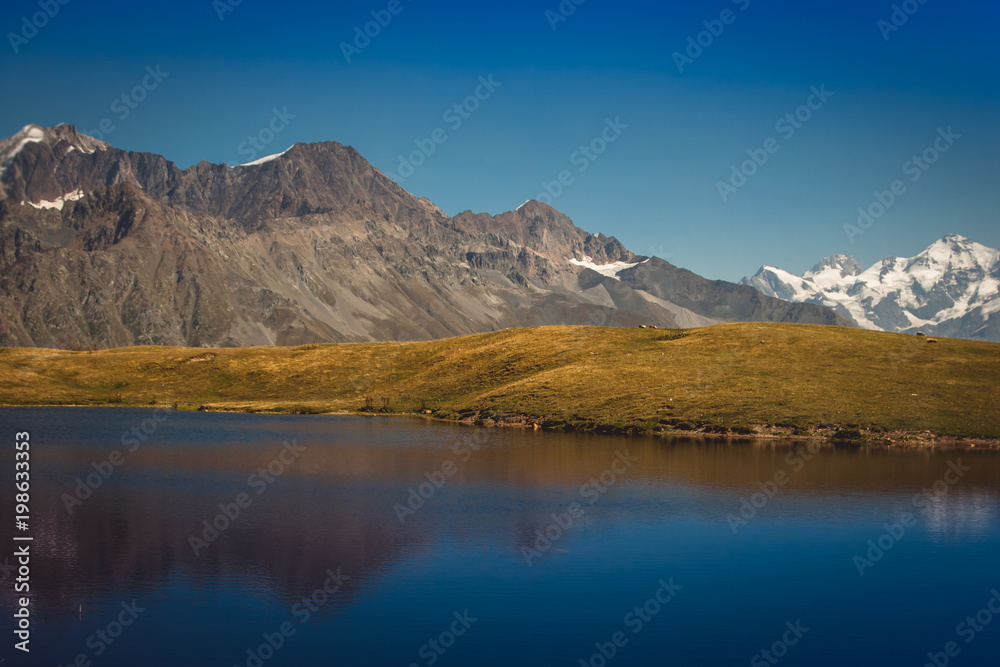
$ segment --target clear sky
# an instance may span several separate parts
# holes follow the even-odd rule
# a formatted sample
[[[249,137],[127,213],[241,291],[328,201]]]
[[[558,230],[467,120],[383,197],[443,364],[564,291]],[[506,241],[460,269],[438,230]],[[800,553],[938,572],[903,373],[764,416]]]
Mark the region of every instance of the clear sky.
[[[1,135],[9,136],[30,122],[46,125],[68,122],[123,149],[157,152],[185,167],[201,161],[236,163],[282,151],[293,143],[334,140],[350,145],[414,194],[428,197],[451,215],[467,209],[498,213],[561,187],[551,202],[585,230],[613,235],[639,254],[656,254],[707,277],[737,280],[765,263],[800,272],[832,253],[850,253],[866,266],[884,257],[913,255],[948,232],[1000,248],[1000,4],[992,0],[905,0],[844,0],[818,3],[734,0],[665,3],[598,0],[471,2],[417,0],[267,3],[260,0],[183,0],[167,3],[6,0],[0,10]],[[888,206],[861,234],[845,232],[844,224],[857,224],[859,205],[879,213],[876,190]]]

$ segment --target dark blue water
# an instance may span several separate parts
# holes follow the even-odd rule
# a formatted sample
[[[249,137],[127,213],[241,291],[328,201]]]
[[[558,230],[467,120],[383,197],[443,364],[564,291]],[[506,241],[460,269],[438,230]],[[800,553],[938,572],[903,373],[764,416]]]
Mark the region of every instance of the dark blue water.
[[[488,430],[398,419],[201,414],[151,411],[96,409],[0,409],[0,527],[0,562],[14,563],[14,534],[30,535],[30,655],[14,649],[15,571],[3,572],[0,658],[8,665],[174,666],[179,665],[822,665],[996,665],[1000,647],[1000,492],[1000,454],[981,450],[933,451],[814,447],[786,442],[706,442]],[[14,435],[30,431],[32,480],[29,531],[14,529]]]

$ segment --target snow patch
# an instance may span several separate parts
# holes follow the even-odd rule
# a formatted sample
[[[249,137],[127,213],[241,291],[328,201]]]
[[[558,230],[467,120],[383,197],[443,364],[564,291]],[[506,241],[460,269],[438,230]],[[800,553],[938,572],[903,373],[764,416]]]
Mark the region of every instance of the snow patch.
[[[81,199],[86,195],[82,190],[78,189],[77,190],[63,195],[52,201],[42,201],[37,203],[29,202],[23,202],[39,209],[54,209],[61,210],[66,202],[76,201]]]
[[[981,311],[984,321],[991,314],[1000,311],[1000,298],[995,298],[984,305],[983,306]]]
[[[256,166],[272,161],[282,156],[288,152],[292,147],[290,147],[279,153],[271,155],[266,156],[250,162],[239,165],[236,165],[241,167]]]
[[[591,257],[585,255],[583,260],[578,260],[574,258],[568,258],[569,262],[574,265],[591,269],[600,274],[619,280],[617,274],[627,269],[632,268],[648,260],[641,262],[630,263],[621,261],[608,264],[599,265],[594,263]]]

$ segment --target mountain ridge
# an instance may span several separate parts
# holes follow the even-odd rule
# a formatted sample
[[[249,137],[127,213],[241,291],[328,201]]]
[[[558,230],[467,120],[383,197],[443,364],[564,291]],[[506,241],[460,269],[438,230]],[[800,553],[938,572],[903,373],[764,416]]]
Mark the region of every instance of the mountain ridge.
[[[427,199],[408,193],[351,147],[336,142],[300,143],[258,165],[230,166],[203,161],[184,170],[160,155],[124,151],[81,134],[71,124],[47,128],[30,125],[2,144],[7,154],[0,176],[0,344],[7,346],[110,347],[139,344],[206,346],[283,345],[439,338],[512,327],[560,324],[690,326],[736,319],[849,325],[849,321],[820,306],[793,304],[763,296],[752,288],[701,278],[658,259],[636,255],[614,238],[581,230],[558,210],[535,200],[497,215],[467,211],[449,217]]]
[[[1000,342],[1000,252],[957,234],[949,233],[912,258],[888,257],[864,270],[853,258],[841,255],[827,258],[801,276],[765,264],[753,277],[745,277],[740,283],[751,286],[768,295],[796,302],[820,304],[830,307],[864,328],[904,333],[922,332],[928,334]]]

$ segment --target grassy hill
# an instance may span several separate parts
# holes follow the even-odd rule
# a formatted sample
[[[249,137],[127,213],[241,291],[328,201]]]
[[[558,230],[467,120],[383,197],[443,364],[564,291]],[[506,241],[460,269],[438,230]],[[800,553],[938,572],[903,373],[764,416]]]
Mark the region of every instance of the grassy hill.
[[[858,437],[859,433],[897,437],[924,431],[946,436],[999,438],[1000,344],[949,339],[928,342],[926,338],[827,326],[743,323],[684,330],[560,327],[520,329],[429,342],[317,345],[289,348],[202,349],[139,347],[87,352],[13,348],[0,349],[0,403],[8,405],[154,405],[223,410],[295,412],[358,412],[424,413],[443,418],[607,431],[674,431],[804,433]]]

